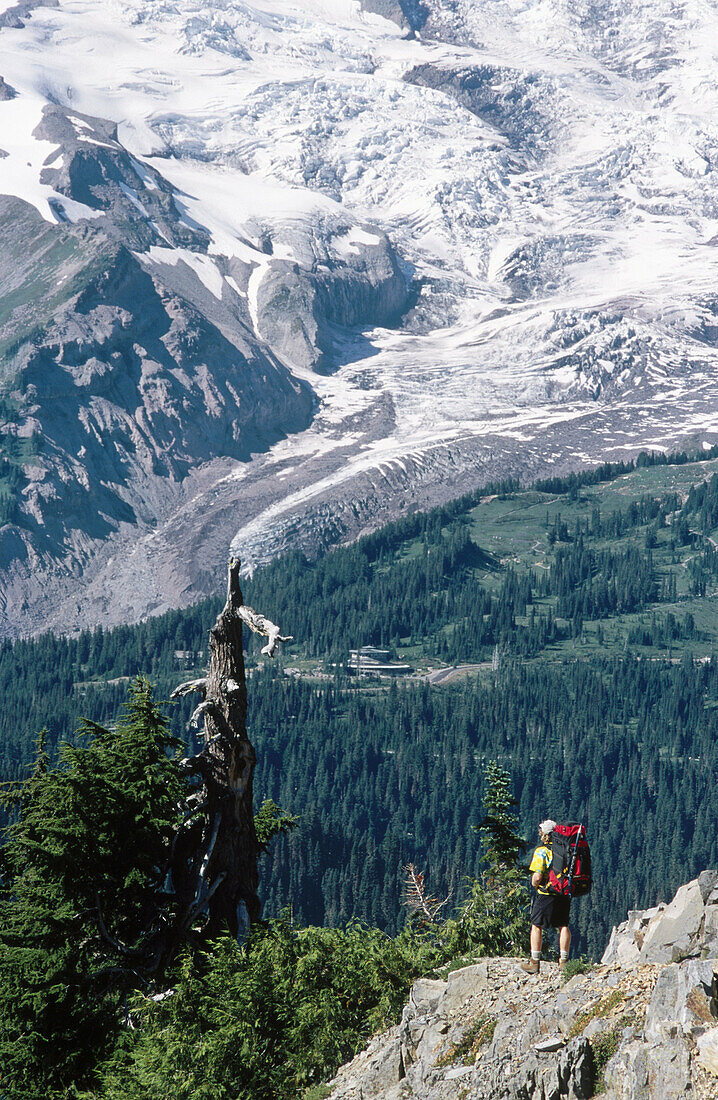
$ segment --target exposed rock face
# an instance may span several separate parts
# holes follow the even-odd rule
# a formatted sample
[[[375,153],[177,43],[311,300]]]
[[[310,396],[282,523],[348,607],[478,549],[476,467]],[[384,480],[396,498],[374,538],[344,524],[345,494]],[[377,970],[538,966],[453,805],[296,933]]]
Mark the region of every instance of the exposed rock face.
[[[610,941],[602,958],[602,963],[665,963],[697,956],[711,958],[718,956],[718,871],[704,871],[697,879],[679,888],[674,898],[668,906],[663,905],[643,911],[630,911],[626,922],[613,929]]]
[[[284,251],[290,248],[297,260],[271,260],[256,289],[256,315],[258,332],[283,359],[297,366],[320,370],[333,362],[333,335],[337,327],[369,326],[395,322],[408,305],[409,288],[395,252],[384,235],[343,224],[334,218],[321,220],[313,225],[310,232],[295,231],[281,242]]]
[[[520,970],[517,959],[487,959],[448,974],[447,980],[420,979],[414,985],[399,1025],[370,1044],[330,1082],[331,1100],[409,1100],[545,1100],[580,1100],[594,1096],[599,1086],[606,1100],[676,1100],[683,1097],[714,1100],[718,1090],[718,950],[710,930],[718,873],[710,870],[680,889],[670,905],[655,908],[644,922],[638,912],[614,932],[602,964],[561,984],[556,964],[543,962],[540,975],[530,978]],[[635,935],[645,944],[649,927],[654,951],[675,947],[681,961],[642,960]]]
[[[115,123],[51,103],[45,107],[31,137],[49,149],[39,176],[54,224],[39,205],[0,195],[4,234],[0,294],[0,453],[4,435],[37,438],[38,456],[24,465],[25,486],[0,537],[0,636],[50,626],[68,629],[101,621],[104,596],[89,596],[102,556],[111,563],[118,547],[139,541],[173,519],[175,538],[187,540],[177,526],[182,509],[196,500],[200,486],[215,485],[227,476],[226,460],[245,463],[287,435],[307,428],[316,410],[316,396],[287,367],[324,370],[347,329],[393,323],[408,305],[409,281],[391,244],[382,233],[355,225],[336,207],[303,221],[257,226],[253,245],[223,242],[227,255],[188,212],[188,198],[151,165],[142,164],[121,144]],[[232,523],[221,548],[206,542],[179,586],[166,559],[160,588],[170,583],[181,603],[198,596],[197,573],[213,574],[242,518],[234,497]],[[122,579],[113,567],[118,589],[144,594],[124,606],[119,619],[132,619],[158,607],[136,572]],[[58,599],[57,619],[50,624],[34,615],[50,576]],[[14,90],[0,78],[0,101],[14,97]]]

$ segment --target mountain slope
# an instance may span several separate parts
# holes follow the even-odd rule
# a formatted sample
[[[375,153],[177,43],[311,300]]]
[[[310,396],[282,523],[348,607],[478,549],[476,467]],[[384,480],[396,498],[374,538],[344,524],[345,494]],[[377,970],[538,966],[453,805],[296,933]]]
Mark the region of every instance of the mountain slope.
[[[201,591],[231,542],[246,559],[261,560],[291,542],[311,548],[354,535],[412,504],[434,504],[501,471],[519,476],[571,467],[636,449],[715,441],[718,241],[715,12],[697,1],[619,4],[539,0],[489,4],[458,0],[255,0],[251,3],[26,2],[0,8],[0,193],[15,243],[0,271],[0,387],[9,410],[2,434],[43,437],[1,541],[6,594],[4,634],[30,629],[47,620],[40,593],[50,575],[58,587],[56,626],[117,621],[190,600]],[[34,387],[55,393],[56,377],[77,378],[60,349],[76,344],[79,327],[87,380],[58,397],[63,407],[44,410]],[[152,416],[138,396],[139,365],[108,368],[126,338],[150,363]],[[95,420],[119,374],[98,442]],[[92,287],[92,310],[78,287]]]

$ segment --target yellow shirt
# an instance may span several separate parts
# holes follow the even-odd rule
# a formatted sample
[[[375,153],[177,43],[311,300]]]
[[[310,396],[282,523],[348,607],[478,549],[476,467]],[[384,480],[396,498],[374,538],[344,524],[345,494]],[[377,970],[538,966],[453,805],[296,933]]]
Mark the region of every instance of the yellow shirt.
[[[551,849],[543,844],[535,849],[529,869],[532,874],[538,872],[546,876],[551,867],[553,858]],[[537,888],[538,894],[549,895],[547,883]]]

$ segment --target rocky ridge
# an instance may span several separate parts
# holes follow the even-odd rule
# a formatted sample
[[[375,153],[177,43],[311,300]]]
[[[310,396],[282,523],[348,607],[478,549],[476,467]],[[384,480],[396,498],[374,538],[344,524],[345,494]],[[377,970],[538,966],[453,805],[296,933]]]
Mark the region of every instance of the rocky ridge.
[[[680,1097],[714,1100],[718,1094],[718,871],[710,870],[680,888],[670,904],[629,913],[627,921],[614,929],[602,961],[562,983],[556,962],[543,962],[539,976],[524,975],[516,959],[490,958],[448,973],[445,979],[419,979],[413,986],[399,1025],[374,1039],[328,1086],[332,1100],[581,1100],[600,1094],[607,1100],[676,1100]]]

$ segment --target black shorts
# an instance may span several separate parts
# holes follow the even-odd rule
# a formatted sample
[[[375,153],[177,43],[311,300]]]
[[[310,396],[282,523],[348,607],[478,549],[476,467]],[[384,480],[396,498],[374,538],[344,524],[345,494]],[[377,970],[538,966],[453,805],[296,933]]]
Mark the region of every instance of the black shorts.
[[[531,924],[543,928],[549,927],[560,928],[569,925],[570,898],[559,895],[547,895],[536,893],[533,901],[530,920]]]

